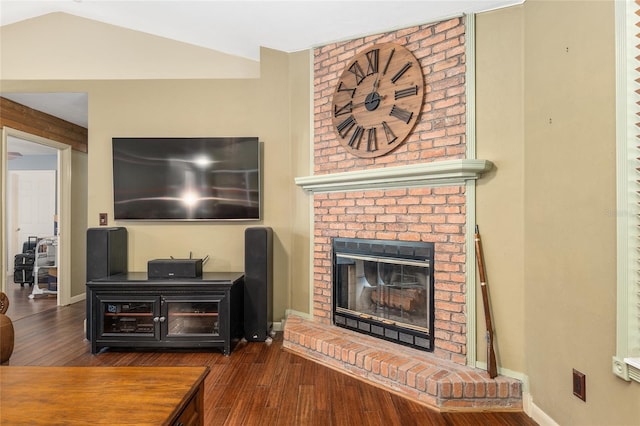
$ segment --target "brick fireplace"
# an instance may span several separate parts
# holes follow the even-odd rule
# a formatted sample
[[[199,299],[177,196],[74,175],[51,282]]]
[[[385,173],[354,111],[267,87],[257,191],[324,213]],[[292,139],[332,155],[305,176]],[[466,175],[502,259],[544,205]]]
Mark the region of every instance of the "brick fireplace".
[[[295,179],[297,184],[313,195],[314,220],[313,229],[313,318],[291,315],[285,321],[285,348],[428,405],[442,409],[522,408],[520,381],[501,376],[491,380],[483,370],[467,367],[467,285],[476,281],[467,276],[468,252],[474,195],[473,181],[491,167],[491,162],[470,158],[467,143],[467,41],[465,16],[329,45],[315,49],[314,73],[314,175]],[[406,243],[429,244],[433,247],[432,282],[433,321],[429,325],[429,344],[422,348],[418,344],[411,347],[337,325],[334,313],[333,264],[334,242],[338,239],[359,239]],[[350,57],[370,45],[390,42],[404,45],[414,54],[422,66],[425,79],[425,100],[423,109],[413,132],[397,149],[381,157],[363,158],[352,156],[340,146],[332,126],[331,99],[336,82]]]

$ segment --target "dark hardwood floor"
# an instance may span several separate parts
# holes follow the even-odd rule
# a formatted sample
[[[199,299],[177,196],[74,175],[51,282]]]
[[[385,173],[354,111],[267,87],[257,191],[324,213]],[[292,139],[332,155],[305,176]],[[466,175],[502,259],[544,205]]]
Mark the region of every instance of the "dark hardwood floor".
[[[83,325],[85,303],[81,302],[65,307],[55,307],[13,319],[16,338],[14,351],[8,366],[170,366],[205,365],[211,368],[205,383],[205,425],[385,425],[536,425],[531,418],[520,412],[441,413],[355,379],[293,354],[282,349],[282,334],[277,333],[271,344],[241,342],[228,358],[218,352],[204,351],[200,352],[186,351],[161,352],[155,351],[107,351],[97,355],[91,355],[89,342],[85,340]]]
[[[33,287],[27,284],[22,286],[13,282],[13,275],[8,275],[7,280],[6,293],[9,299],[9,307],[7,314],[13,321],[34,314],[51,309],[55,309],[57,304],[57,296],[53,294],[38,295],[33,299],[28,298],[32,291]]]

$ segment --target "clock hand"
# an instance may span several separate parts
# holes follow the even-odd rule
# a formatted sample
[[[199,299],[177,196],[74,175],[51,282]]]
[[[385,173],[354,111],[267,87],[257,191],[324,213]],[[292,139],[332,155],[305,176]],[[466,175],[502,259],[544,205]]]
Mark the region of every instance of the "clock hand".
[[[379,95],[376,97],[374,97],[370,99],[366,99],[363,101],[358,103],[354,103],[352,104],[352,108],[353,108],[364,105],[371,102],[379,100],[383,100],[388,95]]]

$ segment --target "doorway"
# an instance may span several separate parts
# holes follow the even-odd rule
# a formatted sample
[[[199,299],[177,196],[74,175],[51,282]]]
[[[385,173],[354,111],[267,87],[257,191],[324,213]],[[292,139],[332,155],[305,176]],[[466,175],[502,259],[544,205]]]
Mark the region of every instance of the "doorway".
[[[10,140],[19,140],[23,143],[32,144],[34,148],[48,149],[56,154],[55,164],[56,162],[57,177],[55,185],[55,201],[57,217],[51,221],[52,226],[51,233],[57,235],[56,257],[57,261],[57,288],[56,305],[68,305],[71,297],[69,260],[70,256],[70,218],[71,204],[70,200],[71,184],[71,147],[67,145],[10,128],[4,127],[2,131],[2,162],[1,185],[3,205],[1,215],[0,232],[2,248],[2,253],[9,253],[13,251],[16,244],[23,244],[19,241],[15,242],[15,228],[15,216],[16,212],[12,212],[11,188],[9,188],[9,166]],[[8,256],[2,256],[0,261],[2,273],[2,291],[6,292],[9,284],[7,278],[7,271],[12,270],[13,265]]]

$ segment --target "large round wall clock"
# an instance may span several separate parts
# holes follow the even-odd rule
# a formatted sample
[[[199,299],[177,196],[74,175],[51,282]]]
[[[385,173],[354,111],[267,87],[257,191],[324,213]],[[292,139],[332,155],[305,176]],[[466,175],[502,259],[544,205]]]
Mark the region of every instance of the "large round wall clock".
[[[423,103],[424,89],[424,79],[420,64],[413,54],[403,46],[391,43],[372,46],[357,54],[347,65],[337,83],[332,102],[332,114],[333,124],[340,143],[351,154],[361,157],[372,158],[386,154],[401,144],[412,131],[419,117]]]

